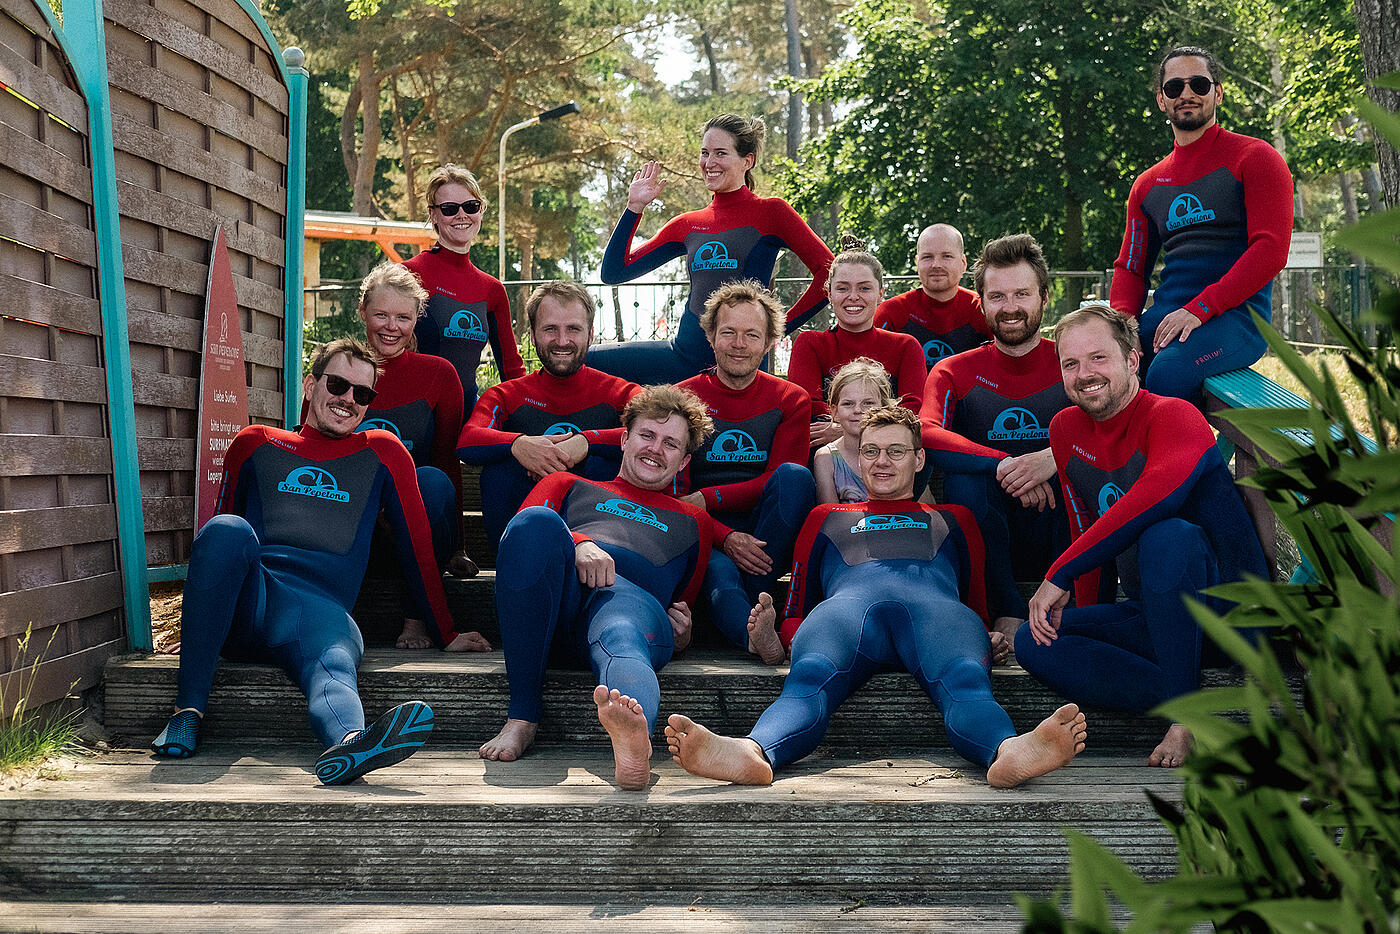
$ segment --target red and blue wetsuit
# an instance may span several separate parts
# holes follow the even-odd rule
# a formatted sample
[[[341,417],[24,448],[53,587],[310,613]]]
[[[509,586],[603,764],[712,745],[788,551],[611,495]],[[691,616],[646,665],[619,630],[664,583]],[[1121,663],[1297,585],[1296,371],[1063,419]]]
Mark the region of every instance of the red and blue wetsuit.
[[[655,672],[671,660],[674,636],[666,609],[675,601],[694,606],[713,541],[728,531],[714,524],[704,511],[659,492],[642,490],[621,479],[597,482],[557,472],[541,480],[507,528],[500,544],[495,593],[510,690],[509,718],[537,722],[541,719],[543,677],[551,657],[579,667],[591,666],[599,683],[634,698],[643,706],[649,728],[654,726],[661,696]],[[575,561],[576,545],[591,540],[615,560],[616,582],[611,587],[589,588],[579,582]]]
[[[1150,357],[1153,333],[1166,314],[1184,307],[1203,322],[1184,343],[1174,342],[1146,362],[1144,387],[1157,394],[1192,398],[1208,376],[1249,365],[1260,358],[1266,346],[1249,315],[1251,311],[1270,321],[1272,279],[1285,265],[1291,236],[1293,212],[1293,181],[1283,158],[1267,142],[1227,131],[1215,124],[1193,143],[1175,146],[1172,153],[1139,177],[1130,191],[1125,235],[1115,268],[1110,297],[1113,308],[1140,318],[1141,343]],[[1150,309],[1144,310],[1150,277],[1159,252],[1164,252],[1163,272]]]
[[[684,255],[691,289],[673,341],[634,341],[591,348],[588,361],[591,366],[643,385],[678,383],[714,365],[714,353],[698,321],[709,295],[724,282],[751,278],[765,284],[771,282],[779,251],[785,248],[795,253],[812,273],[813,281],[787,314],[786,331],[793,332],[826,304],[824,286],[833,254],[786,202],[779,198],[760,198],[745,186],[735,191],[717,193],[708,208],[679,215],[666,223],[656,235],[633,250],[631,246],[641,214],[625,210],[606,247],[600,272],[603,283],[620,284],[637,278],[676,258]]]
[[[731,642],[743,648],[748,643],[747,620],[759,593],[772,591],[777,579],[791,563],[793,541],[815,502],[815,482],[807,467],[810,402],[800,387],[760,370],[747,388],[735,391],[724,385],[712,369],[680,384],[701,399],[714,423],[714,431],[692,456],[685,471],[677,477],[675,492],[702,492],[708,513],[729,527],[755,535],[772,561],[773,571],[761,576],[742,572],[729,557],[717,550],[711,555],[702,591],[714,622]]]
[[[177,707],[206,710],[218,656],[277,664],[300,686],[308,701],[311,726],[327,747],[365,726],[356,684],[356,669],[363,651],[362,637],[349,613],[360,588],[378,515],[384,514],[392,531],[412,603],[436,641],[445,646],[454,636],[410,455],[393,435],[376,429],[333,440],[306,426],[294,432],[253,425],[237,434],[226,456],[219,511],[194,538],[184,595]]]
[[[425,312],[415,328],[418,352],[446,358],[456,370],[462,389],[465,410],[470,410],[477,398],[476,373],[484,347],[489,343],[503,381],[525,375],[525,369],[515,340],[508,298],[501,282],[473,265],[468,253],[458,253],[438,245],[403,262],[418,277],[430,295]]]
[[[1100,423],[1073,406],[1051,421],[1050,439],[1070,516],[1071,545],[1051,566],[1045,579],[1075,593],[1075,607],[1064,610],[1057,639],[1048,647],[1036,645],[1024,625],[1016,637],[1016,657],[1027,670],[1076,703],[1142,711],[1198,687],[1204,637],[1184,603],[1188,596],[1224,609],[1220,602],[1199,594],[1216,583],[1239,581],[1246,573],[1268,579],[1267,565],[1257,535],[1205,418],[1190,403],[1141,390],[1122,412]],[[1115,584],[1120,582],[1128,600],[1114,604]]]
[[[622,410],[641,387],[586,366],[567,378],[557,378],[544,369],[488,388],[473,410],[457,441],[457,455],[464,463],[482,465],[483,520],[490,541],[498,542],[506,527],[535,482],[511,454],[511,444],[520,436],[583,434],[590,442],[590,454],[574,471],[594,479],[609,479],[617,474]]]
[[[889,375],[895,398],[904,406],[918,413],[922,404],[926,372],[923,349],[913,336],[872,327],[864,331],[854,332],[835,327],[828,330],[802,332],[794,338],[788,371],[788,379],[806,391],[810,399],[813,418],[830,414],[825,396],[832,378],[841,367],[858,357],[864,356],[879,362]]]
[[[1050,420],[1069,404],[1053,342],[1044,338],[1030,352],[1015,358],[991,343],[941,360],[928,375],[921,412],[922,440],[930,461],[944,472],[944,499],[965,507],[974,515],[986,544],[987,591],[994,617],[1026,615],[1026,601],[1016,586],[1017,579],[1038,580],[1068,542],[1064,504],[1042,511],[1026,508],[1003,490],[995,474],[1002,459],[1047,449]]]
[[[1010,719],[993,697],[989,680],[990,646],[981,581],[982,543],[974,522],[960,506],[928,506],[912,501],[874,501],[856,504],[823,504],[812,513],[799,536],[789,595],[779,628],[780,639],[791,648],[791,667],[780,696],[762,715],[748,736],[760,746],[775,770],[807,755],[818,745],[835,710],[873,675],[883,671],[909,671],[942,712],[950,743],[960,754],[984,767],[991,764],[1002,741],[1016,734]]]
[[[959,286],[954,297],[946,301],[934,300],[920,287],[886,300],[878,306],[873,325],[879,329],[909,334],[919,341],[923,349],[927,368],[931,368],[941,359],[976,347],[991,338],[977,293]]]

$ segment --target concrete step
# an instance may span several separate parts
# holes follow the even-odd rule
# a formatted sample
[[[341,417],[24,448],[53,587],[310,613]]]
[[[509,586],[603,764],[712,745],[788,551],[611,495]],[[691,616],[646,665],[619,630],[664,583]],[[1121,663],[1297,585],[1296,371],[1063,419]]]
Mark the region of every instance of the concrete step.
[[[360,668],[359,689],[371,717],[405,700],[420,699],[434,706],[437,741],[471,750],[496,733],[505,718],[508,693],[503,653],[450,655],[432,650],[410,651],[368,650]],[[788,666],[770,667],[734,650],[693,649],[659,672],[662,702],[657,741],[666,715],[681,712],[724,734],[745,736],[763,710],[778,696]],[[905,750],[947,749],[947,739],[937,710],[907,673],[878,674],[836,712],[825,740],[826,747],[846,753],[880,755]],[[245,741],[256,737],[281,742],[312,742],[303,697],[282,672],[275,667],[225,662],[220,665],[202,733],[213,740]],[[104,718],[108,732],[134,746],[144,746],[165,724],[174,698],[178,656],[121,656],[108,662],[104,680]],[[590,671],[551,670],[546,681],[540,742],[599,740],[603,737],[590,696],[595,683]],[[1154,718],[1090,711],[1090,748],[1097,752],[1125,753],[1145,758],[1164,732],[1166,723]],[[1063,702],[1015,665],[993,669],[993,690],[1019,730],[1029,730]]]
[[[1067,827],[1090,834],[1151,878],[1175,869],[1175,845],[1145,798],[1144,789],[1178,801],[1181,787],[1173,774],[1114,756],[1086,752],[1067,767],[1015,790],[992,789],[980,772],[946,751],[895,757],[813,756],[764,789],[734,786],[691,777],[657,751],[648,790],[622,793],[611,785],[611,759],[605,743],[543,745],[516,763],[487,762],[438,738],[412,758],[341,789],[318,786],[311,772],[317,748],[271,742],[210,743],[189,761],[157,760],[146,751],[120,751],[80,761],[60,778],[0,792],[2,898],[206,903],[210,902],[586,904],[608,901],[692,905],[708,899],[788,899],[814,905],[885,900],[947,905],[1008,904],[1012,892],[1046,895],[1065,882]]]

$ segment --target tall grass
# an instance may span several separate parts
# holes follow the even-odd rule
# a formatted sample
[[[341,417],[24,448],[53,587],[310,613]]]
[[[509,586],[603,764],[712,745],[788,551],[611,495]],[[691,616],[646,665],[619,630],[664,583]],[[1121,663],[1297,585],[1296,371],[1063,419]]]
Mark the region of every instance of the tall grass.
[[[39,666],[52,645],[57,629],[52,633],[42,650],[26,665],[23,660],[28,656],[33,633],[30,626],[18,642],[17,665],[8,678],[0,681],[0,775],[32,767],[60,754],[76,741],[77,710],[54,713],[30,710],[30,702],[37,682]],[[77,685],[75,680],[69,687],[70,691]]]

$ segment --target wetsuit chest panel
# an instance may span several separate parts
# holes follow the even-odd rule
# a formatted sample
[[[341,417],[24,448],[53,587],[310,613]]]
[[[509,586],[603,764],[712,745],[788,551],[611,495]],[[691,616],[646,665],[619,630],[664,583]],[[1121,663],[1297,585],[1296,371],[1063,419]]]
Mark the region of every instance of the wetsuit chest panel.
[[[620,415],[617,409],[606,403],[599,404],[568,412],[553,412],[528,404],[523,404],[510,412],[505,421],[504,430],[533,436],[559,434],[589,430],[616,428],[620,426]]]
[[[782,419],[781,409],[773,409],[741,421],[730,421],[714,418],[714,430],[705,443],[692,457],[690,468],[692,485],[696,487],[716,486],[748,480],[763,473],[770,458],[774,439]]]
[[[363,431],[376,428],[395,434],[414,457],[415,463],[421,466],[431,447],[434,428],[433,412],[428,402],[422,398],[399,406],[370,410],[356,431]]]
[[[1141,451],[1135,451],[1125,464],[1109,471],[1098,467],[1077,456],[1071,457],[1066,465],[1066,474],[1079,497],[1087,514],[1082,517],[1075,516],[1071,520],[1086,530],[1128,491],[1141,475],[1147,460]],[[1119,577],[1126,587],[1135,587],[1137,579],[1138,548],[1135,542],[1117,556],[1115,563]]]
[[[1062,383],[1058,382],[1024,398],[1009,398],[988,387],[977,385],[958,403],[951,428],[959,434],[975,442],[1005,451],[1012,456],[1018,456],[1044,449],[1048,444],[1048,427],[1052,417],[1069,404]]]
[[[921,511],[885,513],[873,511],[863,514],[852,512],[833,511],[823,522],[822,533],[838,549],[845,564],[849,566],[880,560],[905,560],[928,561],[936,555],[950,533],[945,519],[938,514]]]
[[[755,227],[746,226],[719,231],[692,231],[685,236],[686,263],[690,279],[689,308],[697,315],[703,312],[704,302],[712,292],[724,283],[742,278],[748,257],[763,236]]]
[[[433,352],[452,363],[464,386],[475,385],[476,368],[480,362],[482,351],[488,340],[487,305],[485,301],[465,302],[439,293],[431,295],[426,306],[426,313],[416,329],[422,339],[425,332],[429,334],[423,341],[425,352]]]
[[[903,328],[904,332],[916,338],[922,345],[925,357],[926,366],[931,367],[943,358],[975,348],[985,342],[986,337],[970,325],[964,324],[947,332],[938,332],[911,318]]]
[[[367,448],[347,456],[324,461],[313,461],[274,445],[263,445],[253,455],[263,526],[258,532],[264,545],[277,544],[340,555],[348,554],[354,544],[367,508],[377,509],[378,503],[370,504],[370,497],[382,465],[377,455]]]
[[[644,558],[656,567],[664,567],[694,549],[700,538],[696,519],[682,512],[644,506],[586,482],[576,482],[570,490],[563,515],[567,525],[572,531],[585,534],[599,543],[620,547]]]

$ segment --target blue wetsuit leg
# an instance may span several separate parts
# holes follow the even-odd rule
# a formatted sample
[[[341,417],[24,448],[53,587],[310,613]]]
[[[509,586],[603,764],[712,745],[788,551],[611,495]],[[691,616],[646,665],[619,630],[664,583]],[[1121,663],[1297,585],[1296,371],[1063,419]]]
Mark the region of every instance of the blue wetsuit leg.
[[[986,589],[989,612],[993,618],[1004,616],[1025,616],[1027,604],[1016,586],[1011,561],[1011,540],[1008,519],[1007,499],[994,475],[981,473],[949,472],[944,475],[944,496],[947,503],[964,506],[971,512],[983,537],[986,574]]]
[[[268,615],[264,620],[274,659],[299,686],[307,698],[310,724],[323,745],[328,747],[342,742],[348,734],[365,729],[365,719],[357,685],[357,668],[363,654],[363,640],[357,625],[344,608],[329,598],[287,586],[269,589]],[[278,638],[276,623],[292,623],[287,629],[296,634],[286,643],[270,641]]]
[[[1036,645],[1026,624],[1016,633],[1016,658],[1028,672],[1068,699],[1080,704],[1143,712],[1167,700],[1196,689],[1199,683],[1204,635],[1189,612],[1183,599],[1219,582],[1215,557],[1201,527],[1173,517],[1150,526],[1139,539],[1139,555],[1150,555],[1152,560],[1140,562],[1141,593],[1120,603],[1066,609],[1057,639],[1048,647]]]
[[[1140,337],[1145,352],[1142,364],[1145,389],[1156,394],[1187,399],[1198,397],[1206,378],[1229,370],[1247,367],[1262,357],[1267,345],[1248,315],[1248,308],[1242,306],[1203,323],[1193,330],[1186,342],[1173,341],[1159,352],[1151,355],[1152,339],[1158,324],[1170,309],[1164,309],[1160,315],[1150,309],[1142,315]]]
[[[569,648],[577,644],[583,635],[577,621],[588,593],[578,580],[575,564],[575,545],[568,528],[561,517],[548,507],[534,506],[520,511],[508,526],[499,546],[495,594],[507,671],[510,699],[507,717],[535,723],[540,721],[544,678],[556,637]]]
[[[483,522],[489,541],[499,543],[508,524],[532,489],[535,482],[524,468],[512,457],[497,462],[483,465],[480,476]]]
[[[644,712],[649,730],[654,729],[659,708],[660,692],[656,672],[668,663],[673,653],[673,634],[666,610],[645,589],[619,576],[613,586],[591,590],[586,609],[588,652],[598,683],[637,700]]]
[[[748,532],[765,543],[763,550],[773,562],[772,571],[763,575],[751,575],[740,571],[730,558],[717,548],[712,550],[702,588],[709,614],[722,633],[736,646],[746,647],[748,642],[747,623],[750,611],[760,593],[774,594],[777,579],[791,569],[793,546],[803,524],[815,505],[816,492],[814,479],[807,467],[786,463],[776,468],[765,484],[757,506],[750,513],[717,513],[716,518],[732,528]]]
[[[459,545],[461,520],[457,513],[455,489],[449,477],[437,467],[425,466],[417,468],[416,475],[431,531],[434,552],[438,567],[443,569]]]

